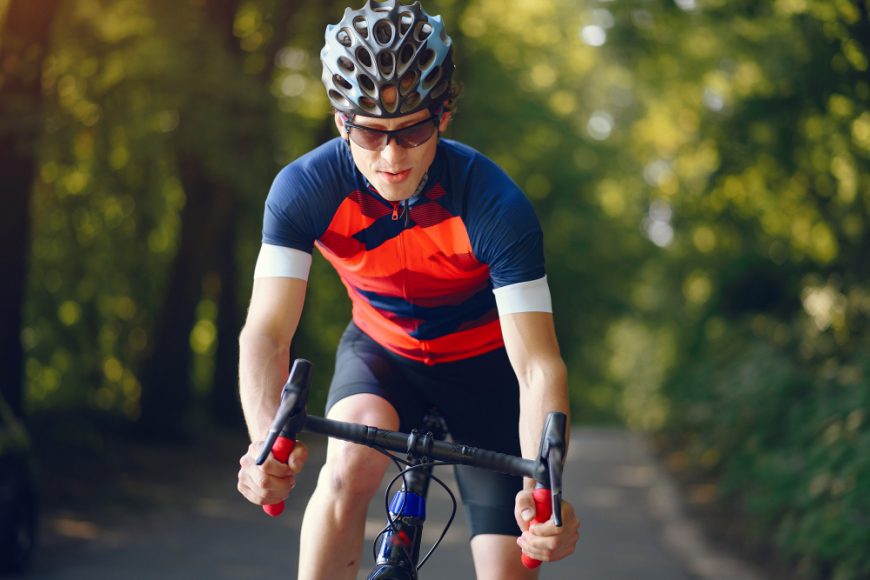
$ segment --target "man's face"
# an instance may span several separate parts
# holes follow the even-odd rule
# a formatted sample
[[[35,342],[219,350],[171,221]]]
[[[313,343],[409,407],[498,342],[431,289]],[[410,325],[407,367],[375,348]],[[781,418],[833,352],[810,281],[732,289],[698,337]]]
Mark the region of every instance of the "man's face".
[[[382,151],[373,151],[362,148],[351,140],[350,146],[354,163],[382,197],[388,201],[397,202],[410,198],[416,191],[423,176],[428,170],[434,159],[437,147],[438,135],[434,131],[432,137],[420,146],[412,148],[402,148],[393,138]],[[384,119],[357,115],[353,119],[353,124],[375,129],[392,131],[407,127],[431,117],[431,111],[423,110],[412,114],[396,118]],[[339,113],[335,114],[335,121],[343,139],[348,137]],[[445,131],[449,123],[451,113],[444,113],[439,126],[439,131]]]

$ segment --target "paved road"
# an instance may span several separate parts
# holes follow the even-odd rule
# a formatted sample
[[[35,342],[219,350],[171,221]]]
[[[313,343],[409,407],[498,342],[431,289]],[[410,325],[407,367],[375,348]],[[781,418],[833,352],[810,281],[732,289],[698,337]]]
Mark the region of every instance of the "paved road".
[[[193,466],[174,454],[153,452],[149,472],[155,474],[150,482],[138,477],[121,478],[121,484],[136,501],[90,514],[85,510],[52,509],[44,521],[44,540],[31,578],[59,580],[144,579],[225,579],[254,580],[296,577],[298,528],[305,499],[313,486],[316,469],[310,469],[302,476],[283,516],[272,520],[242,500],[235,490],[236,441],[205,449]],[[692,525],[682,517],[678,500],[652,460],[642,439],[623,431],[576,428],[573,432],[564,495],[573,502],[582,520],[581,541],[574,556],[562,562],[544,565],[541,578],[549,580],[585,579],[606,580],[715,580],[759,578],[741,564],[709,549]],[[443,544],[423,570],[422,578],[459,580],[473,577],[465,520],[459,513]],[[434,487],[429,501],[428,539],[439,533],[450,507],[445,494]],[[382,511],[374,501],[366,526],[369,540],[383,527]],[[323,455],[323,440],[313,440],[310,466],[318,465]],[[443,478],[452,482],[452,470],[441,469]],[[369,541],[363,562],[371,562]],[[82,473],[83,483],[96,474]]]

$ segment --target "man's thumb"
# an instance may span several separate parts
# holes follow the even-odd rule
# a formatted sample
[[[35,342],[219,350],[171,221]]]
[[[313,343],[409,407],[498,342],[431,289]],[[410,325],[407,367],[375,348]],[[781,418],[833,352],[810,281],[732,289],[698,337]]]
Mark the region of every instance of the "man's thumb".
[[[521,529],[525,531],[529,528],[530,522],[534,519],[536,511],[534,501],[530,492],[521,492],[516,499],[516,511],[518,523]]]

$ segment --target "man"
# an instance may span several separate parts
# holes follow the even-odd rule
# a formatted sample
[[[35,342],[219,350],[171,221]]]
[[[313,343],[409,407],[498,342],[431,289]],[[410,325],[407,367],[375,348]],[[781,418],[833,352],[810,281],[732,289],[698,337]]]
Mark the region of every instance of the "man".
[[[239,490],[250,501],[263,506],[286,498],[307,456],[303,444],[296,447],[287,466],[271,457],[261,468],[253,464],[278,405],[280,390],[288,374],[289,347],[301,314],[313,245],[336,268],[353,303],[353,319],[341,339],[327,403],[327,417],[395,430],[413,428],[429,407],[438,407],[455,439],[473,445],[534,458],[547,412],[568,410],[566,371],[556,340],[543,261],[542,232],[530,205],[516,185],[491,161],[467,146],[440,137],[450,124],[455,96],[451,43],[439,17],[430,17],[418,5],[369,1],[360,11],[347,9],[341,22],[327,27],[322,55],[324,81],[340,136],[296,160],[278,174],[266,202],[263,239],[247,321],[241,335],[240,384],[242,402],[252,443],[241,463]],[[471,545],[477,577],[502,580],[537,577],[520,565],[520,551],[542,561],[560,560],[574,551],[579,525],[570,504],[565,503],[562,529],[549,522],[529,526],[534,514],[531,482],[463,467],[456,470],[471,529]],[[367,506],[382,479],[389,460],[371,449],[330,439],[325,463],[303,520],[299,578],[328,579],[357,578]]]

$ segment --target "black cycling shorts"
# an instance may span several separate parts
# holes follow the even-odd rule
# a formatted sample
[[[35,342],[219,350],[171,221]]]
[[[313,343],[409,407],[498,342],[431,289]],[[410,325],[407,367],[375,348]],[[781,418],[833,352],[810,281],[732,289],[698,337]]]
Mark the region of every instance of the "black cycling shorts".
[[[351,322],[345,331],[338,346],[336,365],[326,404],[326,413],[339,400],[358,393],[375,394],[387,400],[398,412],[402,432],[419,427],[423,416],[431,408],[436,408],[445,420],[452,439],[461,443],[514,455],[520,455],[518,428],[519,414],[519,391],[518,382],[503,348],[469,359],[430,366],[391,353],[378,344]],[[468,466],[456,466],[455,471],[472,538],[479,534],[520,535],[513,513],[515,497],[522,487],[522,479]]]

